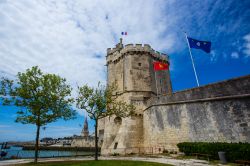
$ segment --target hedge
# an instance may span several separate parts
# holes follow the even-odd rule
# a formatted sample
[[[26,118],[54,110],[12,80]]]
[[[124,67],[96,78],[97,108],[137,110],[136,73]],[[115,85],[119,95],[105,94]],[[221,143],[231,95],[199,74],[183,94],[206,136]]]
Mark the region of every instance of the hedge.
[[[250,144],[248,143],[222,143],[216,142],[212,143],[202,142],[185,142],[177,144],[178,147],[180,152],[184,152],[186,156],[192,155],[192,153],[208,154],[211,155],[211,159],[215,159],[217,160],[219,159],[218,154],[219,151],[227,152],[226,153],[227,162],[228,161],[234,162],[236,160],[250,160]]]

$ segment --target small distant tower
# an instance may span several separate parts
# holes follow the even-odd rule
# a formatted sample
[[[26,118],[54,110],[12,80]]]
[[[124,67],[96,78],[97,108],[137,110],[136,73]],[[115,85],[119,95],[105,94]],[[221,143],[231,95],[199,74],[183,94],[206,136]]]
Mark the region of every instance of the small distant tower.
[[[85,138],[87,138],[89,135],[88,125],[87,116],[85,116],[84,126],[82,130],[81,135],[82,136]]]

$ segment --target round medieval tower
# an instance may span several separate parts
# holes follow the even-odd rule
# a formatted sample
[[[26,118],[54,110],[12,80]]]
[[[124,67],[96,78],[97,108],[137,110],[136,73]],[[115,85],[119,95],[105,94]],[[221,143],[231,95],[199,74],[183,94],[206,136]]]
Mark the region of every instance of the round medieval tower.
[[[135,44],[137,45],[129,44],[123,46],[121,38],[119,42],[114,49],[107,48],[107,63],[107,81],[109,85],[116,81],[118,87],[117,90],[118,100],[122,100],[128,103],[133,103],[136,107],[135,116],[124,118],[116,117],[114,116],[101,119],[99,125],[99,140],[103,143],[101,149],[102,154],[110,154],[117,153],[121,154],[138,153],[143,149],[143,111],[146,107],[146,101],[153,96],[166,94],[168,93],[172,93],[172,90],[169,72],[168,70],[154,71],[153,63],[156,61],[169,64],[168,55],[155,51],[147,44]]]

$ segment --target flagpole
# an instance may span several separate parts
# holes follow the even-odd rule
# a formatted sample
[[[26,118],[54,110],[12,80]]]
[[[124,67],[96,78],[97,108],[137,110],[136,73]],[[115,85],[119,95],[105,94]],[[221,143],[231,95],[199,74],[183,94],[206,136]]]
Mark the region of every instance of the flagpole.
[[[184,32],[185,34],[186,39],[188,46],[191,59],[194,72],[196,80],[198,86],[199,88],[199,83],[196,71],[193,58],[190,47],[190,44],[189,44],[186,32]]]

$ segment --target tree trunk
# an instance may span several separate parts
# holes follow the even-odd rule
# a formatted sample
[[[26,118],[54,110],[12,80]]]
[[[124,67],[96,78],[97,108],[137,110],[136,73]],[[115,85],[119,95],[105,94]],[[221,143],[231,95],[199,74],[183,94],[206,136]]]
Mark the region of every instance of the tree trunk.
[[[98,140],[97,133],[98,123],[98,119],[96,119],[95,122],[95,159],[97,162],[98,158]]]
[[[40,125],[37,125],[36,137],[35,150],[35,157],[34,162],[37,163],[38,155],[38,151],[39,141],[40,129]]]

